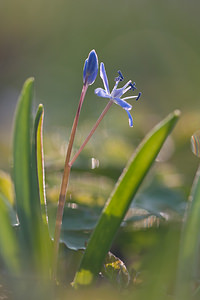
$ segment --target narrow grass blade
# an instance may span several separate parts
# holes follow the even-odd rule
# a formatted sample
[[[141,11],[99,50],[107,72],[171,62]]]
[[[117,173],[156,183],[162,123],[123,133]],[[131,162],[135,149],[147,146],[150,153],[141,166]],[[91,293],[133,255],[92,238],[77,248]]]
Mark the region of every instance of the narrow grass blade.
[[[43,161],[42,136],[43,107],[40,105],[36,116],[33,129],[32,110],[33,80],[31,77],[25,82],[19,101],[16,114],[14,136],[14,181],[16,196],[17,211],[20,224],[20,233],[22,238],[24,253],[27,257],[26,262],[24,259],[27,269],[29,265],[42,274],[46,276],[49,271],[50,261],[49,257],[50,249],[50,240],[47,223],[42,221],[42,212],[41,207],[45,205],[41,205],[40,200],[42,204],[45,202],[44,185]]]
[[[42,217],[44,224],[48,224],[47,207],[46,201],[45,184],[44,162],[43,143],[43,135],[42,130],[43,132],[43,127],[44,109],[42,104],[40,104],[35,118],[34,135],[35,135],[34,139],[34,143],[33,152],[35,155],[37,161],[36,165],[37,169],[37,175],[39,190],[39,194],[41,210]]]
[[[177,274],[176,291],[175,291],[177,299],[191,299],[194,291],[195,283],[195,279],[199,278],[197,271],[199,268],[199,258],[200,236],[200,167],[199,167],[196,175],[191,193],[190,200],[185,221],[183,228],[180,246],[179,260]]]
[[[132,200],[136,193],[144,178],[158,154],[167,137],[175,125],[179,117],[180,113],[179,111],[175,111],[154,128],[141,144],[138,148],[136,152],[130,160],[119,179],[115,187],[113,192],[107,202],[100,217],[99,221],[92,235],[82,259],[80,267],[74,279],[74,287],[85,286],[90,285],[95,279],[101,268],[106,255],[109,250],[114,237],[130,205]]]
[[[37,111],[34,123],[33,134],[32,144],[31,161],[31,201],[30,206],[31,204],[32,225],[37,236],[37,231],[40,230],[42,219],[41,213],[40,196],[41,193],[43,197],[43,186],[39,185],[39,178],[41,178],[41,170],[38,169],[38,155],[40,148],[39,150],[37,149],[41,146],[39,141],[39,146],[38,143],[38,135],[40,134],[40,130],[39,126],[43,112],[43,108],[39,107],[38,111]]]
[[[43,121],[44,111],[43,106],[44,105],[40,104],[37,111],[34,124],[33,136],[32,151],[32,211],[34,223],[34,232],[32,233],[34,236],[34,247],[35,261],[39,270],[43,272],[43,274],[48,274],[50,265],[50,257],[51,249],[49,232],[48,227],[48,223],[46,202],[45,187],[44,170],[43,147],[43,136],[42,132],[43,128]]]
[[[13,275],[18,275],[20,270],[19,256],[19,252],[18,244],[14,230],[11,225],[10,217],[8,208],[5,202],[4,196],[0,193],[0,229],[1,227],[0,234],[0,254],[2,258],[5,265],[8,269]]]
[[[31,206],[31,141],[32,119],[31,108],[32,110],[33,86],[34,78],[29,78],[25,83],[22,90],[21,95],[20,95],[15,117],[14,136],[13,153],[14,159],[13,174],[15,190],[16,198],[16,203],[18,216],[20,223],[20,229],[26,246],[30,246],[31,232],[31,221],[32,215]]]

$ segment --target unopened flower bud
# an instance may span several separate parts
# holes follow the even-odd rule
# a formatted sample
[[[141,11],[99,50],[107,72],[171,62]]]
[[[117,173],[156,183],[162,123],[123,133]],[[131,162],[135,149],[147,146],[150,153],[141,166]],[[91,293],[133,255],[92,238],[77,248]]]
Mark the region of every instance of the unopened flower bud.
[[[83,72],[83,83],[88,85],[92,85],[94,82],[97,76],[98,70],[98,58],[96,53],[95,50],[92,50],[89,54],[87,59],[85,61]]]

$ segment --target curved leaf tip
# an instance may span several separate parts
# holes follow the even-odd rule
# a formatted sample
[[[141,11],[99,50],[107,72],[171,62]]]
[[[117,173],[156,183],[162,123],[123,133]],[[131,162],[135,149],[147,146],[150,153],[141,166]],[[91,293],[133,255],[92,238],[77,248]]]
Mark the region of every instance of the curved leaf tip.
[[[25,80],[22,90],[22,94],[23,92],[24,91],[29,88],[32,88],[33,85],[35,80],[34,77],[31,77],[27,79],[26,78],[26,82]]]
[[[30,77],[26,79],[25,84],[29,84],[34,82],[35,80],[35,78],[34,77]]]
[[[178,109],[177,108],[174,112],[174,116],[180,117],[181,113],[182,112]]]
[[[43,104],[39,104],[38,107],[37,114],[40,115],[44,113],[44,108]]]

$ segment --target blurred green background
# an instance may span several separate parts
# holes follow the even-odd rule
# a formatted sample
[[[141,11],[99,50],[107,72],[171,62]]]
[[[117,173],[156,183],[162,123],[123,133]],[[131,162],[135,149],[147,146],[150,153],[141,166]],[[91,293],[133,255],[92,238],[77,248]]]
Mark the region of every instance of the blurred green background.
[[[134,128],[129,128],[126,113],[116,106],[109,112],[98,131],[85,152],[87,159],[97,158],[101,164],[113,161],[113,165],[118,164],[122,167],[133,150],[147,132],[159,121],[171,111],[178,108],[182,111],[182,118],[175,130],[167,152],[171,153],[168,158],[175,169],[171,173],[179,173],[181,180],[181,184],[189,187],[192,182],[198,160],[192,153],[190,149],[190,136],[200,127],[199,112],[199,102],[200,86],[199,81],[200,59],[200,36],[199,32],[200,24],[199,14],[200,2],[193,0],[175,0],[171,1],[143,0],[106,1],[90,0],[80,1],[64,0],[37,0],[31,1],[19,0],[15,1],[7,0],[0,0],[0,7],[1,14],[0,23],[0,149],[1,153],[0,162],[0,168],[6,170],[10,168],[11,163],[11,149],[12,123],[16,102],[23,83],[27,77],[34,76],[36,81],[35,86],[36,90],[35,99],[36,104],[44,103],[45,109],[45,137],[49,133],[53,134],[53,147],[51,141],[45,149],[47,156],[53,159],[52,148],[56,151],[62,149],[61,153],[63,157],[69,131],[73,120],[82,86],[82,70],[84,62],[90,50],[94,48],[98,55],[100,61],[104,61],[111,86],[116,75],[116,71],[120,69],[127,80],[131,79],[136,82],[138,90],[142,92],[141,100],[133,105]],[[83,137],[106,105],[106,99],[100,98],[94,95],[94,89],[103,85],[99,77],[95,83],[88,91],[81,116],[76,144],[81,144]]]
[[[45,165],[47,185],[48,212],[51,220],[55,219],[55,204],[57,200],[67,142],[82,88],[82,76],[83,64],[91,49],[95,49],[100,61],[104,61],[111,87],[117,74],[117,70],[121,70],[126,80],[131,79],[136,82],[137,92],[142,91],[141,99],[133,105],[132,113],[134,121],[133,129],[129,127],[127,115],[117,104],[111,108],[92,139],[76,162],[72,169],[68,194],[72,203],[67,209],[64,225],[78,225],[80,221],[83,229],[89,220],[93,226],[103,205],[111,192],[116,181],[131,154],[150,129],[172,111],[178,108],[183,112],[181,118],[145,182],[129,212],[131,219],[135,206],[155,214],[162,212],[167,213],[171,210],[168,218],[176,222],[171,224],[172,240],[166,234],[168,229],[157,224],[152,228],[152,220],[142,225],[142,230],[133,235],[129,229],[120,230],[114,245],[115,253],[120,252],[118,256],[125,256],[129,266],[133,265],[136,271],[142,269],[140,258],[144,256],[149,269],[155,270],[154,274],[161,274],[161,270],[166,269],[166,274],[175,274],[175,263],[165,258],[162,265],[156,257],[168,255],[176,259],[173,252],[177,253],[180,227],[178,224],[183,214],[186,200],[192,184],[199,160],[191,151],[190,139],[194,132],[200,129],[200,109],[199,104],[200,86],[199,81],[200,59],[200,20],[199,16],[200,4],[199,0],[117,0],[113,1],[97,0],[74,1],[70,0],[16,0],[0,0],[0,169],[12,174],[12,127],[16,103],[24,81],[31,76],[35,76],[35,110],[39,103],[43,103],[45,110],[44,128],[45,150]],[[107,103],[107,100],[94,95],[94,89],[103,85],[99,77],[88,90],[81,114],[74,149],[80,145]],[[61,268],[71,271],[63,262]],[[79,211],[74,203],[82,204]],[[75,275],[73,267],[69,279]],[[155,279],[150,272],[150,279]],[[76,237],[72,231],[72,239]],[[143,231],[146,226],[149,230]]]

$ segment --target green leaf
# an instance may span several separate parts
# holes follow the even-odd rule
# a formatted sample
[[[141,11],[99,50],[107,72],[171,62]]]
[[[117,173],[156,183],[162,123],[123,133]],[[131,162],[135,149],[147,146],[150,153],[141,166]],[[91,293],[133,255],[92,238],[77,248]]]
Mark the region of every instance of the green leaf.
[[[97,222],[98,218],[100,214],[100,208],[97,207],[93,208],[86,206],[74,204],[77,206],[73,208],[71,207],[65,206],[64,211],[64,215],[62,223],[61,234],[61,239],[64,244],[69,248],[75,250],[81,249],[85,249],[86,244]],[[54,237],[56,213],[57,207],[54,205],[49,205],[48,208],[49,225],[50,229],[51,237]]]
[[[4,171],[0,170],[0,193],[2,193],[4,195],[11,205],[15,204],[14,203],[14,189],[12,181],[9,174],[5,173]]]
[[[32,234],[35,260],[35,263],[39,271],[43,271],[43,274],[48,274],[49,272],[51,252],[51,244],[48,227],[48,222],[46,201],[45,188],[44,168],[43,147],[43,136],[42,132],[43,128],[43,123],[44,109],[42,104],[39,104],[34,123],[33,135],[32,150],[32,178],[31,182],[32,194],[31,193],[32,201],[32,218],[33,230]]]
[[[31,112],[32,108],[33,88],[34,78],[30,78],[26,80],[24,85],[18,102],[15,119],[14,134],[13,153],[14,159],[13,174],[15,190],[16,198],[16,203],[18,216],[20,223],[20,229],[23,237],[24,243],[28,248],[30,245],[31,234],[32,224],[32,215],[31,192],[31,140],[32,120],[32,116]]]
[[[41,213],[44,224],[48,225],[47,206],[46,201],[45,186],[45,182],[44,163],[43,142],[43,135],[42,133],[43,127],[44,109],[42,104],[39,104],[35,119],[34,128],[33,150],[32,154],[32,158],[33,172],[38,176],[35,176],[35,181],[34,185],[33,190],[38,190],[36,197],[39,196],[39,199],[38,204],[40,209],[39,210],[41,209]],[[35,207],[37,211],[39,209]]]
[[[19,249],[17,241],[16,236],[10,222],[9,210],[5,202],[4,196],[0,193],[0,229],[1,227],[0,234],[0,254],[4,262],[8,269],[11,273],[16,275],[19,273],[20,267],[19,261],[18,259],[19,253]]]
[[[39,229],[40,229],[42,220],[40,200],[40,195],[41,193],[43,197],[43,185],[39,187],[39,178],[42,176],[41,171],[41,169],[39,174],[38,163],[38,148],[40,148],[40,145],[38,145],[38,135],[40,134],[40,130],[39,126],[43,112],[43,107],[40,106],[37,111],[34,123],[33,134],[32,144],[31,161],[31,182],[30,180],[31,186],[31,204],[30,202],[31,208],[32,222],[33,226],[36,230],[36,234]]]
[[[0,194],[2,195],[2,199],[6,205],[10,216],[10,220],[12,225],[16,225],[18,222],[17,218],[16,213],[13,207],[14,199],[14,189],[13,184],[9,175],[6,173],[0,170]]]
[[[40,105],[37,112],[33,128],[32,112],[33,80],[31,77],[25,83],[20,96],[16,113],[14,133],[14,181],[16,196],[17,211],[20,224],[20,230],[23,246],[24,253],[27,261],[23,260],[25,264],[29,269],[29,265],[37,269],[41,273],[45,274],[49,273],[50,260],[49,256],[51,252],[50,247],[50,239],[48,231],[47,219],[43,223],[41,209],[42,205],[44,210],[45,197],[44,190],[44,179],[43,160],[42,137],[43,106]]]
[[[177,299],[191,299],[195,284],[195,279],[198,280],[199,276],[198,272],[199,266],[199,254],[200,236],[199,232],[200,224],[200,167],[199,167],[194,181],[193,186],[189,200],[188,208],[185,222],[184,222],[181,240],[180,247],[179,260],[177,273],[176,292]]]
[[[123,288],[127,287],[130,281],[130,276],[128,271],[124,263],[117,257],[110,252],[109,251],[104,262],[104,265],[101,271],[102,271],[103,276],[107,277],[111,282],[114,285],[119,288]]]
[[[147,187],[137,194],[131,204],[124,220],[121,226],[126,226],[130,224],[135,227],[146,227],[155,224],[157,218],[164,220],[169,218],[170,220],[180,218],[179,214],[182,216],[185,209],[185,198],[175,190],[169,188],[161,183],[162,182],[155,180],[151,180]],[[102,208],[97,206],[82,205],[72,202],[65,206],[61,232],[61,241],[69,248],[74,250],[85,249],[85,246],[88,242],[90,236],[98,221]],[[54,235],[56,211],[57,207],[55,204],[48,204],[48,217],[51,237],[53,238]]]
[[[170,215],[180,215],[182,216],[184,214],[186,205],[186,200],[183,196],[182,194],[175,190],[164,185],[160,182],[153,182],[151,181],[149,186],[135,197],[134,201],[131,204],[131,208],[139,208],[144,209],[153,215],[157,215],[157,216],[161,213],[159,212],[166,213],[170,218]]]
[[[110,248],[116,233],[120,225],[123,220],[132,200],[136,193],[144,178],[158,154],[167,137],[175,125],[179,117],[180,113],[179,111],[175,111],[171,114],[153,129],[153,130],[140,145],[124,170],[104,208],[97,225],[92,235],[82,259],[80,267],[74,279],[74,287],[90,285],[95,279],[101,268],[106,255]]]

